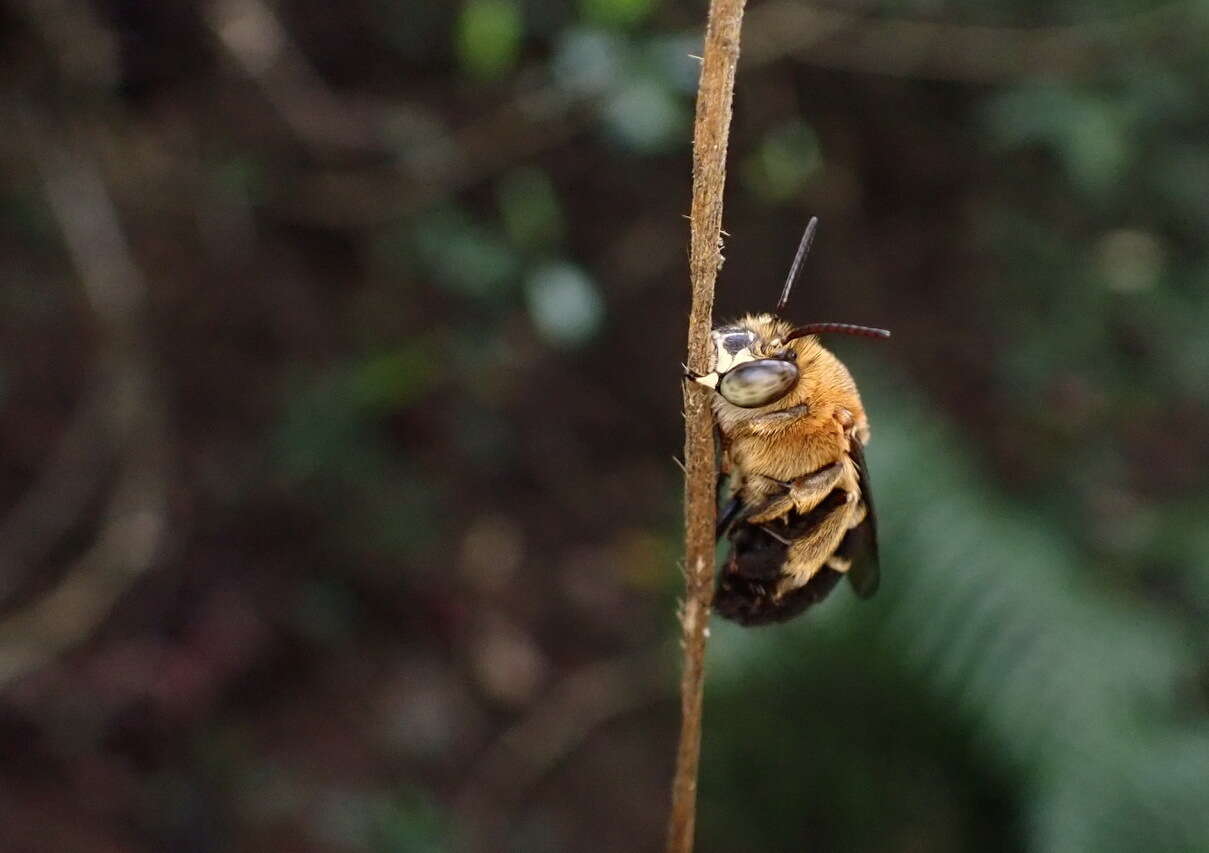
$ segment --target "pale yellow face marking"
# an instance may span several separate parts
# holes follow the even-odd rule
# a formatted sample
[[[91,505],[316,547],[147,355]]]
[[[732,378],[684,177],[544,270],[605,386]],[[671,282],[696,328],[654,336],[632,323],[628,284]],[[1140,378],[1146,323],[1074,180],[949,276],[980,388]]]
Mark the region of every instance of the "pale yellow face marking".
[[[734,354],[727,352],[719,342],[716,348],[715,373],[722,374],[728,372],[743,363],[756,360],[756,357],[749,348],[745,348]]]

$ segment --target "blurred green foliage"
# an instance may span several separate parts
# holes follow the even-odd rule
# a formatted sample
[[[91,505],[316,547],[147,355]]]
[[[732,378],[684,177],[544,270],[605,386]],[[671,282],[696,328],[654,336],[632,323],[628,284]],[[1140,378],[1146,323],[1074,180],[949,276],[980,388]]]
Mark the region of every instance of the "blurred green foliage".
[[[583,18],[594,23],[616,26],[632,26],[647,18],[657,4],[656,0],[579,0],[579,9]]]
[[[497,77],[511,69],[516,62],[523,34],[520,10],[514,0],[469,0],[462,7],[458,23],[457,40],[458,55],[464,71],[473,78],[486,79]]]
[[[545,250],[557,244],[564,234],[565,225],[557,194],[548,174],[538,169],[530,167],[517,169],[503,176],[497,188],[498,204],[506,233],[513,245],[535,252]]]
[[[555,344],[577,344],[585,342],[595,334],[601,322],[603,304],[592,283],[579,268],[560,262],[536,269],[526,287],[530,314],[539,335]]]
[[[744,163],[743,177],[749,190],[771,204],[790,202],[800,198],[807,183],[822,166],[817,138],[809,126],[800,121],[795,120],[773,130],[766,136],[757,149]]]

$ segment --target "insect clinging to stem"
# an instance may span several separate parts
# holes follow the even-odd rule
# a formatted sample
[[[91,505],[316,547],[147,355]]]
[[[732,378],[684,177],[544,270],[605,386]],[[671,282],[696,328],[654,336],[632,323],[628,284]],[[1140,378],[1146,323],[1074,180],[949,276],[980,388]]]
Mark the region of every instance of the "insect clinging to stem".
[[[819,340],[819,335],[837,333],[888,339],[887,330],[837,323],[815,323],[798,326],[781,317],[817,229],[818,217],[812,217],[803,234],[774,313],[749,314],[712,330],[712,366],[707,374],[686,376],[716,391],[712,399],[721,450],[721,483],[729,499],[719,516],[718,537],[727,536],[731,546],[716,587],[714,607],[721,616],[748,625],[786,621],[827,596],[843,575],[847,575],[857,594],[866,599],[876,591],[880,576],[875,516],[864,452],[870,434],[867,416],[850,372]]]

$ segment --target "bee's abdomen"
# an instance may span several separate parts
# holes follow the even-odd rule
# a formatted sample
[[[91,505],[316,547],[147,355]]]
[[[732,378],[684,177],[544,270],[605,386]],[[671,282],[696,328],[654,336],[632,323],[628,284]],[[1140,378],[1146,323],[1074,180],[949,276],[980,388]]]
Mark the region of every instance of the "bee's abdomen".
[[[794,542],[807,538],[830,520],[833,514],[844,512],[849,499],[846,490],[835,488],[807,514],[791,511],[781,518],[759,524],[742,523],[733,527],[730,536],[732,547],[716,591],[714,605],[719,615],[746,625],[785,621],[826,597],[841,577],[841,573],[821,564],[801,586],[777,595],[780,579],[795,572],[789,571],[790,550]]]
[[[776,623],[789,620],[825,598],[837,584],[843,574],[826,566],[817,571],[806,584],[775,598],[776,581],[761,581],[723,574],[715,594],[714,609],[721,616],[746,626]]]

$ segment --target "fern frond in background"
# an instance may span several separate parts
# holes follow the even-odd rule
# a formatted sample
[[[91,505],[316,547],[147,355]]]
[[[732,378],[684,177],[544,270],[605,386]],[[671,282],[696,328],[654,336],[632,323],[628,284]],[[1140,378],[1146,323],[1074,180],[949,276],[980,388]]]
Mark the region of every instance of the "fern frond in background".
[[[972,782],[1005,803],[1002,832],[1020,833],[1030,849],[1052,853],[1075,851],[1199,850],[1209,843],[1209,720],[1204,707],[1188,703],[1198,662],[1174,621],[1144,603],[1112,595],[1089,581],[1084,559],[1048,518],[999,496],[976,471],[968,445],[911,396],[876,378],[883,368],[862,384],[877,418],[870,458],[881,528],[884,587],[870,603],[839,594],[816,614],[782,631],[726,631],[715,644],[712,676],[721,715],[737,714],[743,722],[720,734],[703,796],[724,801],[736,795],[731,780],[747,778],[735,765],[761,766],[765,750],[801,756],[803,767],[778,766],[762,785],[787,813],[799,802],[800,816],[767,819],[786,834],[772,834],[765,849],[795,850],[794,832],[803,845],[812,825],[829,826],[828,813],[811,814],[811,803],[826,803],[847,784],[853,798],[872,788],[866,808],[890,812],[919,793],[910,764],[938,738],[958,750]],[[833,755],[873,738],[887,740],[887,761],[859,779]],[[970,779],[951,778],[937,787],[958,799],[968,794]],[[864,849],[855,838],[830,838],[824,849]],[[943,838],[933,838],[922,849],[944,849]],[[911,707],[919,703],[930,709],[923,719]],[[874,780],[881,773],[902,786]],[[726,808],[715,801],[704,812]]]

